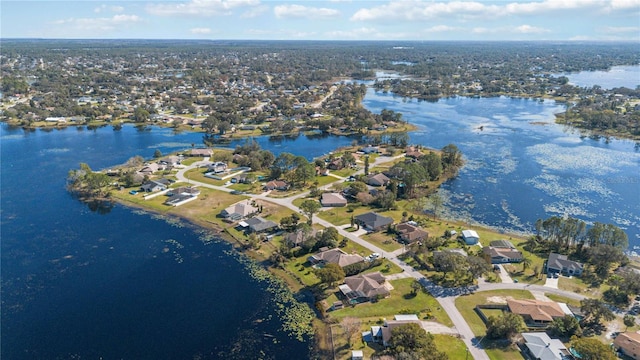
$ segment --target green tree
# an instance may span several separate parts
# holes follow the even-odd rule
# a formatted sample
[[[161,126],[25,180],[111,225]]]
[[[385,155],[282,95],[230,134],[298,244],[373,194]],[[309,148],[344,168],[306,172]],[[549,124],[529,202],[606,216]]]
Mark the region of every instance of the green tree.
[[[582,320],[582,325],[587,325],[592,328],[595,325],[599,325],[601,319],[608,321],[615,319],[615,315],[613,313],[602,300],[596,299],[591,299],[587,298],[580,301],[581,306],[581,310],[585,316]]]
[[[391,337],[389,341],[389,345],[388,352],[398,358],[413,358],[427,360],[441,360],[448,359],[447,355],[437,350],[433,335],[429,334],[417,323],[409,323],[395,327],[391,331]]]
[[[154,153],[153,157],[157,159],[158,158],[162,157],[163,156],[162,152],[158,149],[157,148],[154,152]]]
[[[560,337],[568,339],[575,335],[580,337],[582,334],[582,330],[580,326],[579,321],[572,315],[566,315],[563,317],[555,318],[549,328],[552,333]]]
[[[365,175],[369,175],[369,172],[370,160],[368,155],[367,154],[364,158],[364,173]]]
[[[321,281],[321,282],[326,284],[332,288],[336,282],[341,281],[345,278],[345,273],[343,269],[337,264],[333,263],[329,263],[322,268],[314,270],[316,275]]]
[[[599,340],[595,338],[576,338],[571,341],[571,346],[579,353],[582,360],[615,360],[616,356],[612,350],[608,345],[603,343]]]
[[[523,257],[522,264],[522,271],[523,273],[531,266],[532,262],[532,260],[528,257]]]
[[[623,319],[623,321],[625,325],[627,328],[630,327],[635,326],[635,321],[636,317],[632,315],[625,315]]]
[[[507,339],[511,340],[517,334],[523,331],[526,327],[523,318],[517,314],[509,312],[505,312],[500,316],[490,316],[487,320],[487,331],[486,336],[492,339]]]
[[[414,279],[411,284],[411,294],[415,296],[417,293],[422,287],[422,286],[420,283],[417,279]]]
[[[309,224],[312,224],[313,220],[312,219],[314,214],[318,212],[321,207],[321,205],[318,201],[309,199],[307,199],[300,205],[300,209],[307,215]]]

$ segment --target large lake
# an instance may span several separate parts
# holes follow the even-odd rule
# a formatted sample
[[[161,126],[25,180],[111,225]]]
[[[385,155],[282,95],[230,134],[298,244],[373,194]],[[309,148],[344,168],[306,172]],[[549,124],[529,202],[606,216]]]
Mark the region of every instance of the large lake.
[[[445,184],[441,191],[448,205],[447,216],[507,230],[531,231],[536,220],[554,215],[576,217],[589,222],[596,221],[615,224],[626,230],[632,245],[640,245],[640,146],[632,141],[626,140],[590,138],[582,135],[578,132],[554,123],[554,114],[563,110],[562,106],[554,102],[503,97],[489,98],[473,98],[455,97],[433,102],[422,102],[379,92],[369,89],[363,104],[371,111],[378,112],[385,108],[403,113],[404,119],[418,126],[419,130],[411,134],[411,142],[439,149],[452,142],[461,149],[467,162],[457,178]]]
[[[610,89],[618,87],[625,87],[631,89],[636,89],[636,87],[640,86],[640,65],[630,65],[626,66],[615,66],[607,71],[586,71],[575,73],[570,73],[562,74],[569,78],[569,84],[582,87],[590,87],[597,85],[604,89]]]
[[[306,357],[309,344],[292,339],[282,332],[271,294],[265,290],[267,285],[251,278],[245,267],[227,244],[214,241],[197,229],[117,205],[105,214],[90,209],[70,196],[64,189],[67,171],[86,161],[95,170],[121,163],[136,153],[149,158],[157,147],[164,153],[202,142],[202,135],[190,133],[174,134],[169,130],[139,131],[128,125],[118,132],[106,127],[93,131],[72,129],[27,132],[2,125],[0,129],[2,195],[0,199],[2,236],[0,245],[2,282],[1,359],[220,359],[289,359]]]

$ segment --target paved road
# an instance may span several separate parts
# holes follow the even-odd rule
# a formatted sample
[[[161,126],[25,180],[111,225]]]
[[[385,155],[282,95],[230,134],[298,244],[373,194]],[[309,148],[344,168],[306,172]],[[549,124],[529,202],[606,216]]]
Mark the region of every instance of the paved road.
[[[470,355],[477,360],[489,360],[487,353],[482,349],[471,329],[455,305],[455,300],[458,296],[478,291],[486,291],[504,289],[521,289],[544,293],[551,293],[578,300],[585,298],[585,296],[571,292],[549,287],[519,283],[481,283],[476,286],[457,288],[445,288],[435,284],[398,258],[405,249],[400,249],[393,252],[388,252],[362,239],[358,236],[315,216],[312,221],[323,226],[336,228],[339,234],[373,252],[379,253],[390,261],[399,266],[403,271],[402,275],[396,276],[404,278],[412,277],[418,280],[430,294],[434,296],[440,305],[446,312],[453,322],[455,331],[459,334],[469,350]],[[305,192],[286,198],[277,198],[269,197],[268,193],[248,195],[252,198],[266,201],[283,206],[300,213],[300,209],[292,204],[293,200],[306,196],[309,192]],[[197,162],[180,170],[176,175],[178,180],[196,185],[221,191],[230,192],[233,190],[223,186],[218,186],[187,179],[184,174],[191,169],[209,161],[207,157],[203,161]],[[378,164],[391,161],[402,156],[392,158],[379,156],[371,165],[372,167]],[[331,183],[321,188],[330,188]]]

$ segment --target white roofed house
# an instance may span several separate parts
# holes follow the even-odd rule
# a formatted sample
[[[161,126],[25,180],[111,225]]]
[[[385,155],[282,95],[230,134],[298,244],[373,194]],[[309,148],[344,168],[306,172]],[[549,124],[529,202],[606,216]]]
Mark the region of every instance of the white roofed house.
[[[522,351],[527,354],[527,357],[535,360],[568,360],[574,358],[564,344],[558,339],[552,339],[544,332],[536,332],[534,333],[522,333],[523,341]]]
[[[224,219],[232,221],[237,221],[252,215],[258,212],[258,208],[252,205],[250,200],[246,200],[234,204],[221,211],[220,214]]]

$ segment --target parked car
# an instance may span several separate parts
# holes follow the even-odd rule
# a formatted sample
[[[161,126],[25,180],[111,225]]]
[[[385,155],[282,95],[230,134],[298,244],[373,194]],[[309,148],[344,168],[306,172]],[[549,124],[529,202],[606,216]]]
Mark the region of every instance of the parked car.
[[[558,273],[553,273],[553,278],[557,278],[556,279],[559,277]]]

